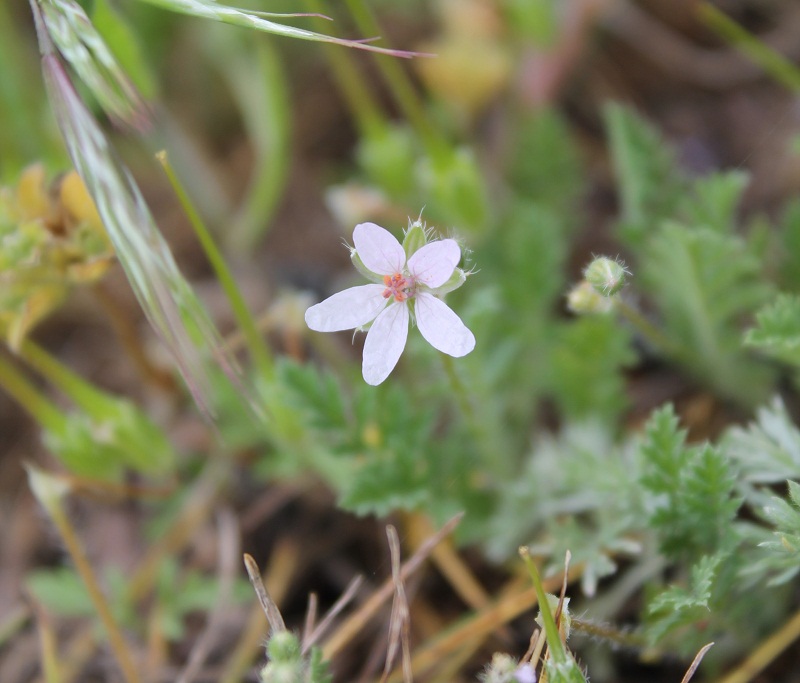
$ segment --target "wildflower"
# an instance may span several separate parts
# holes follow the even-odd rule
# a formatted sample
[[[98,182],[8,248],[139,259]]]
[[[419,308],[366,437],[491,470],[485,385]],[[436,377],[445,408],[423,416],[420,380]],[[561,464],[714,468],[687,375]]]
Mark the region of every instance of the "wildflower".
[[[352,329],[369,329],[364,347],[362,369],[363,377],[368,384],[377,385],[384,381],[394,368],[406,344],[409,322],[413,316],[424,338],[437,350],[455,357],[464,356],[474,348],[475,340],[472,333],[459,318],[439,297],[463,284],[467,275],[456,267],[461,257],[461,250],[456,240],[448,239],[429,242],[421,223],[417,220],[407,231],[402,246],[388,231],[373,223],[363,223],[356,226],[353,234],[354,246],[351,257],[357,269],[375,283],[354,287],[338,293],[305,311],[306,324],[314,331],[331,332]]]

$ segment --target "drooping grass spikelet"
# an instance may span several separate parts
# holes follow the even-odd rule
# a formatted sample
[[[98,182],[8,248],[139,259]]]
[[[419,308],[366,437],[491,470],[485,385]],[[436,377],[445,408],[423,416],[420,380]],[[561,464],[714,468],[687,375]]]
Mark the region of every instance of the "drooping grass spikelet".
[[[276,17],[309,16],[301,14],[275,14],[222,5],[212,0],[143,0],[153,5],[175,12],[276,34],[297,39],[331,43],[370,51],[397,57],[409,58],[420,54],[412,52],[379,47],[362,40],[348,40],[271,21],[264,17]]]
[[[112,243],[137,297],[152,325],[167,345],[198,406],[207,414],[211,414],[209,357],[215,357],[230,378],[235,378],[234,369],[222,353],[218,334],[191,288],[178,269],[168,245],[159,231],[135,181],[126,167],[120,163],[102,130],[78,95],[57,56],[45,28],[38,4],[31,3],[36,20],[46,86],[60,128],[71,158],[94,200]]]
[[[123,122],[137,129],[146,127],[148,119],[148,108],[138,91],[118,63],[113,54],[80,5],[73,0],[37,0],[46,29],[64,59],[69,63],[83,83],[87,86],[102,108],[114,121]]]

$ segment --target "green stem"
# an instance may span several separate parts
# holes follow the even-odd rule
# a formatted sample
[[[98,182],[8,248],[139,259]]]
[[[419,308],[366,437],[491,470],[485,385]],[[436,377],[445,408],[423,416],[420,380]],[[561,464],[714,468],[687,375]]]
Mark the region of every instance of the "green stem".
[[[396,102],[409,122],[413,125],[433,160],[439,159],[447,152],[447,147],[443,142],[427,116],[421,100],[408,75],[397,59],[387,56],[376,55],[376,61],[381,72],[388,84]],[[348,8],[362,34],[369,37],[381,34],[381,28],[368,6],[361,0],[345,0]]]
[[[12,398],[34,417],[44,429],[57,432],[62,429],[66,418],[53,403],[46,399],[24,375],[11,363],[4,356],[0,355],[0,384],[10,394]]]
[[[450,355],[441,353],[442,362],[449,381],[464,417],[470,425],[476,425],[476,411],[473,403],[463,382],[457,373],[453,359]]]
[[[543,621],[549,652],[557,664],[565,662],[567,658],[560,635],[547,598],[539,573],[527,547],[520,547],[519,553],[525,563],[531,577],[537,596],[540,613]]]
[[[800,92],[800,70],[797,66],[754,36],[724,13],[708,2],[702,2],[698,7],[697,12],[702,21],[725,40],[735,47],[777,81],[795,93]]]
[[[385,117],[360,76],[353,59],[349,52],[329,43],[323,43],[323,47],[331,64],[336,79],[340,88],[362,134],[365,134],[380,127]],[[311,12],[324,13],[324,8],[318,0],[306,0],[305,4]],[[322,19],[315,19],[316,23],[322,24]]]
[[[655,347],[659,349],[665,354],[674,358],[679,359],[686,357],[683,347],[675,343],[665,335],[656,327],[645,318],[640,312],[619,297],[614,297],[614,309],[624,318],[646,339]]]
[[[272,377],[274,370],[272,356],[243,297],[234,277],[212,237],[210,232],[203,222],[167,159],[166,153],[162,151],[157,156],[178,198],[229,301],[234,315],[247,343],[249,352],[261,375],[266,378]]]

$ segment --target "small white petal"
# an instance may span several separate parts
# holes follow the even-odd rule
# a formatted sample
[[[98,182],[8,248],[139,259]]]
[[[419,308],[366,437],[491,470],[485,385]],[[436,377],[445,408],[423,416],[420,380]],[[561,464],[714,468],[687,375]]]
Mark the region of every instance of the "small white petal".
[[[386,308],[375,320],[367,335],[364,346],[362,366],[362,373],[365,381],[369,384],[375,386],[384,381],[395,367],[405,346],[408,333],[409,314],[407,303],[393,303]]]
[[[472,333],[449,307],[440,300],[428,293],[421,293],[416,296],[415,310],[417,325],[422,335],[433,347],[442,352],[455,357],[461,357],[472,351],[475,345],[475,339]]]
[[[405,264],[405,253],[402,246],[394,236],[383,228],[373,223],[361,223],[354,228],[353,238],[356,251],[365,266],[371,271],[383,275],[393,275],[402,271]]]
[[[385,287],[376,283],[350,288],[333,295],[320,303],[310,307],[305,314],[305,321],[310,329],[321,332],[332,332],[357,328],[373,320],[386,305],[387,301],[382,295]]]
[[[461,250],[457,242],[451,239],[447,239],[428,243],[413,254],[408,261],[408,270],[414,278],[431,288],[436,288],[444,284],[451,276],[461,257]]]

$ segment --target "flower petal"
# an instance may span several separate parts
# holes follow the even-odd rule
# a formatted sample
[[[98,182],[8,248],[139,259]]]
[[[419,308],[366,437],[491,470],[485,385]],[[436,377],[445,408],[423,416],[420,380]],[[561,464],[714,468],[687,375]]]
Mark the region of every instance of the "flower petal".
[[[386,300],[382,295],[385,287],[377,284],[369,284],[361,286],[353,287],[333,295],[320,303],[310,307],[305,314],[305,321],[310,329],[320,332],[332,332],[357,328],[373,320],[386,305]]]
[[[407,340],[409,315],[407,305],[403,303],[393,303],[386,308],[375,320],[367,335],[363,351],[362,372],[365,381],[372,386],[377,385],[384,381],[395,367],[405,346]]]
[[[444,284],[451,276],[461,257],[461,250],[457,242],[451,239],[447,239],[428,243],[413,254],[408,261],[408,270],[414,278],[431,288],[436,288]]]
[[[405,253],[401,245],[393,235],[383,228],[373,223],[362,223],[355,227],[353,235],[354,244],[358,255],[363,263],[370,271],[383,275],[393,275],[402,271],[405,264]]]
[[[415,311],[417,325],[422,335],[433,347],[442,352],[455,357],[461,357],[472,351],[475,345],[475,339],[472,333],[449,307],[440,300],[428,293],[419,293],[416,297]]]

